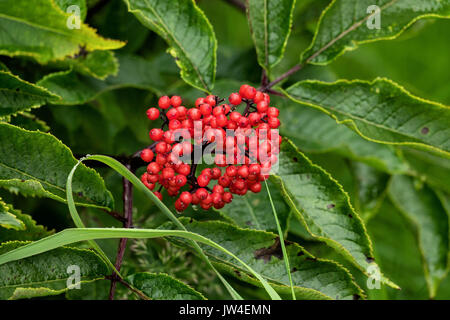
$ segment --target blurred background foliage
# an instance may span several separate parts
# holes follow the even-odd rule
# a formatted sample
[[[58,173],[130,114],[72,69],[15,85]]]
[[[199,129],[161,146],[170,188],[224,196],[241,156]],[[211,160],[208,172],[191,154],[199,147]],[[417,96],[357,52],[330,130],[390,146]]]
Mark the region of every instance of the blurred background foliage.
[[[185,105],[192,106],[193,100],[202,93],[185,84],[179,77],[179,72],[162,39],[141,25],[132,14],[128,13],[122,0],[99,1],[91,0],[88,4],[87,23],[97,29],[102,36],[127,41],[127,45],[116,51],[116,55],[134,55],[146,60],[149,67],[139,71],[151,80],[145,89],[125,86],[99,94],[90,102],[77,106],[44,106],[35,110],[28,117],[19,117],[11,121],[32,129],[49,130],[45,123],[51,124],[50,132],[71,148],[77,157],[90,153],[105,154],[115,156],[130,155],[148,145],[149,122],[145,114],[148,107],[155,105],[159,94],[176,94],[187,98]],[[386,194],[389,175],[356,161],[346,151],[318,150],[309,146],[308,137],[296,138],[295,128],[282,129],[284,134],[294,139],[298,147],[342,184],[363,217],[373,242],[377,260],[385,274],[403,289],[399,290],[384,287],[380,290],[367,290],[369,298],[390,299],[428,299],[428,294],[414,227],[397,209]],[[416,95],[450,106],[450,20],[421,20],[395,40],[362,45],[359,49],[345,54],[327,67],[309,65],[289,79],[285,85],[304,79],[316,79],[328,81],[339,79],[372,79],[376,77],[387,77],[400,84]],[[218,51],[216,91],[229,87],[236,89],[242,83],[259,83],[261,75],[245,14],[238,8],[222,0],[197,0],[198,4],[213,25],[218,42]],[[226,292],[200,259],[162,240],[152,241],[132,240],[123,267],[126,273],[138,271],[166,272],[189,284],[210,298],[228,298]],[[297,0],[291,35],[282,62],[275,67],[274,76],[279,75],[297,63],[301,52],[310,44],[320,14],[330,1],[324,0]],[[59,231],[72,225],[66,205],[48,199],[26,198],[0,190],[0,195],[5,201],[26,212],[31,212],[38,223]],[[366,289],[366,278],[325,245],[311,240],[297,221],[291,218],[288,238],[297,241],[319,257],[335,259],[351,270],[362,288]],[[0,57],[0,62],[23,79],[36,82],[52,70],[29,60]],[[135,192],[135,223],[143,227],[157,227],[165,220],[144,196]],[[80,213],[88,226],[121,226],[118,222],[99,210],[80,207]],[[107,296],[108,280],[84,286],[82,292],[71,291],[67,298],[103,299]],[[104,178],[108,187],[113,193],[118,210],[122,207],[122,179],[111,170],[96,168]],[[449,162],[441,162],[444,169],[436,174],[431,166],[422,163],[423,174],[434,176],[437,182],[448,186],[450,170]],[[302,107],[286,100],[280,101],[282,118],[302,118]],[[230,279],[238,291],[248,298],[266,297],[263,291]],[[441,283],[436,299],[450,299],[450,276]],[[117,240],[101,240],[100,244],[113,260],[117,246]],[[198,212],[195,219],[222,219],[215,212],[203,213]],[[121,298],[134,298],[119,287]],[[405,157],[408,162],[408,152],[404,152]],[[366,177],[375,177],[370,182]]]

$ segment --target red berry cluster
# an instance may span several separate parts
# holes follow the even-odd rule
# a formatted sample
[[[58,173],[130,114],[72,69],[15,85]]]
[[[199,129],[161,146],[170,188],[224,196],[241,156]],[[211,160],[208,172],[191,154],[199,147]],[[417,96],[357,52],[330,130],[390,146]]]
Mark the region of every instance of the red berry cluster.
[[[280,127],[279,109],[270,106],[270,98],[268,94],[258,91],[252,86],[242,85],[238,93],[232,93],[229,97],[229,104],[213,95],[198,98],[195,102],[195,108],[188,109],[182,105],[182,99],[178,96],[164,96],[159,99],[158,108],[153,107],[147,110],[147,115],[150,120],[163,119],[161,128],[150,129],[149,136],[155,143],[140,152],[141,159],[148,163],[147,170],[141,177],[142,182],[162,200],[161,188],[165,188],[169,196],[179,196],[175,203],[176,210],[181,212],[191,204],[197,205],[206,210],[212,207],[219,209],[233,200],[233,194],[245,195],[248,190],[256,193],[261,191],[261,182],[267,178],[272,165],[278,161],[279,146],[283,138],[270,130]],[[200,148],[202,157],[206,147],[214,143],[215,148],[211,153],[214,157],[215,167],[206,168],[196,177],[197,165],[194,158],[194,148]],[[177,131],[185,130],[192,139],[176,140]],[[198,138],[194,130],[194,121],[201,121],[201,138]],[[179,156],[189,156],[192,164],[181,162]],[[246,109],[241,113],[236,110],[243,103]],[[213,180],[217,181],[211,189],[210,185]],[[229,130],[233,130],[233,134],[228,136]],[[155,191],[157,182],[161,186]]]

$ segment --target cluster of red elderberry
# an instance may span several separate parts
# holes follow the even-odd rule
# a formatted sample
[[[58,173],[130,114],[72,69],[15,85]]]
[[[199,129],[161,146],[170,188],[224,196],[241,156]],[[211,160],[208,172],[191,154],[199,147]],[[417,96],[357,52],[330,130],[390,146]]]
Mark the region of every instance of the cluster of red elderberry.
[[[163,119],[163,125],[159,128],[150,129],[149,136],[155,143],[140,152],[141,159],[148,163],[147,170],[141,177],[142,182],[162,200],[161,188],[165,188],[169,196],[179,196],[175,203],[176,211],[184,211],[190,204],[199,206],[206,210],[212,207],[219,209],[233,200],[233,194],[244,195],[249,190],[256,193],[261,191],[261,182],[267,178],[272,165],[278,161],[279,146],[282,140],[277,131],[271,130],[280,127],[279,109],[270,106],[270,98],[268,94],[258,91],[250,85],[242,85],[238,93],[232,93],[229,97],[229,105],[214,95],[198,98],[195,102],[195,108],[188,109],[182,105],[182,99],[178,96],[164,96],[159,99],[158,108],[153,107],[147,110],[147,115],[150,120]],[[196,177],[197,163],[195,157],[195,147],[199,150],[202,158],[207,147],[212,144],[214,148],[210,153],[214,158],[215,166],[206,168]],[[184,130],[189,134],[187,139],[177,134]],[[242,113],[235,110],[243,103],[246,107]],[[190,164],[180,161],[181,156],[190,158]],[[212,180],[217,181],[211,190]],[[201,134],[194,132],[201,128]],[[161,186],[155,191],[157,183]]]

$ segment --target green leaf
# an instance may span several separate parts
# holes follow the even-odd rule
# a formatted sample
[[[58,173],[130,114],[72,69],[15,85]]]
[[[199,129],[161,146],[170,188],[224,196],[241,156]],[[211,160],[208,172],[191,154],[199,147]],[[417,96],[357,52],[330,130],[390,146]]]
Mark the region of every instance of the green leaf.
[[[108,269],[99,256],[90,250],[62,247],[54,250],[17,261],[7,263],[0,266],[0,299],[18,299],[38,297],[60,294],[69,290],[67,284],[68,280],[74,273],[67,268],[70,266],[78,266],[80,271],[80,285],[83,286],[83,283],[89,282],[104,278],[108,273]],[[0,255],[27,244],[25,242],[20,242],[16,241],[4,243],[0,247]],[[77,284],[76,280],[68,284]]]
[[[166,41],[169,46],[168,52],[174,57],[176,62],[180,69],[181,76],[188,84],[205,91],[211,91],[213,87],[215,75],[217,42],[211,25],[204,14],[197,6],[193,0],[174,0],[169,2],[162,0],[125,0],[128,6],[128,10],[135,15],[143,25],[157,33]]]
[[[0,54],[11,56],[26,56],[35,58],[40,63],[46,63],[53,60],[61,60],[68,56],[72,56],[79,52],[82,46],[88,51],[117,49],[125,45],[123,42],[103,38],[96,34],[95,30],[86,25],[81,22],[80,29],[69,29],[67,24],[72,15],[62,11],[52,0],[37,0],[33,2],[33,9],[30,11],[30,2],[27,0],[6,0],[0,2]]]
[[[388,144],[407,145],[438,152],[450,158],[450,107],[416,97],[412,95],[400,86],[387,79],[378,78],[371,82],[356,80],[352,81],[342,80],[332,83],[328,83],[317,81],[302,81],[295,84],[286,90],[287,95],[294,101],[320,110],[329,115],[341,124],[345,124],[354,130],[364,138],[371,141]]]
[[[304,225],[309,233],[317,239],[324,242],[340,253],[364,273],[366,274],[369,264],[373,262],[373,252],[371,242],[361,219],[351,206],[348,195],[339,183],[320,167],[311,163],[289,140],[285,139],[281,146],[281,151],[279,157],[279,167],[272,179],[281,187],[284,196],[296,216]],[[390,280],[384,279],[387,284]]]
[[[133,287],[141,291],[150,298],[156,300],[203,300],[207,299],[203,295],[184,283],[166,274],[157,274],[153,273],[144,272],[133,274],[125,278],[125,281],[129,282]]]
[[[14,192],[19,192],[27,196],[48,197],[63,202],[65,201],[65,185],[67,177],[72,168],[77,162],[69,149],[52,135],[36,131],[29,131],[4,123],[0,123],[0,186]],[[113,208],[113,202],[112,195],[106,188],[103,180],[94,170],[82,165],[74,178],[74,189],[76,201],[79,205],[106,208]]]
[[[2,227],[8,229],[18,230],[22,230],[26,229],[24,224],[21,220],[16,217],[16,215],[11,212],[11,208],[4,202],[3,202],[0,197],[0,239],[1,241],[1,234],[4,229],[1,228]]]
[[[376,255],[376,259],[381,269],[396,283],[401,287],[401,290],[395,290],[382,285],[380,289],[366,290],[370,299],[380,299],[384,300],[389,299],[396,300],[419,299],[429,299],[420,252],[411,225],[406,219],[392,204],[387,197],[378,214],[368,221],[367,226],[370,235],[374,242],[374,247]]]
[[[0,118],[18,113],[18,112],[28,110],[42,106],[44,104],[50,100],[58,100],[60,97],[44,88],[25,81],[7,71],[0,71]]]
[[[102,93],[111,90],[127,87],[131,87],[150,90],[159,94],[163,91],[165,82],[160,75],[157,64],[136,56],[119,54],[118,59],[120,67],[117,76],[110,76],[104,81],[102,81],[81,75],[72,70],[49,74],[38,82],[39,85],[61,96],[62,100],[57,102],[58,104],[71,105],[83,104],[92,100]]]
[[[265,279],[258,273],[253,270],[250,266],[230,251],[207,238],[197,234],[183,230],[165,230],[143,229],[115,228],[76,228],[71,229],[66,229],[56,234],[34,242],[0,255],[0,265],[13,261],[23,259],[41,253],[47,252],[53,249],[66,245],[78,242],[99,239],[108,239],[127,238],[146,239],[164,237],[179,237],[190,240],[197,252],[202,255],[203,251],[198,251],[196,247],[196,242],[204,243],[221,251],[235,259],[256,278],[258,279],[271,298],[276,300],[280,300],[279,296]]]
[[[238,196],[234,197],[233,201],[219,211],[220,213],[238,226],[244,228],[248,228],[258,230],[276,231],[277,229],[268,197],[267,189],[263,188],[260,193],[248,193],[244,196]],[[273,183],[269,182],[272,198],[277,211],[281,227],[284,233],[287,228],[288,220],[290,216],[290,208],[286,203],[279,189],[274,186]]]
[[[405,162],[392,146],[377,144],[362,138],[356,133],[350,129],[337,123],[322,112],[311,108],[300,107],[288,99],[284,99],[273,97],[271,99],[280,109],[280,118],[282,125],[280,128],[281,134],[289,138],[303,151],[310,153],[320,153],[333,152],[350,159],[363,162],[380,170],[390,173],[405,173],[408,168]]]
[[[450,193],[450,186],[448,182],[450,179],[450,161],[446,158],[436,155],[411,148],[402,148],[406,159],[412,169],[412,175],[416,176],[431,185]]]
[[[44,132],[49,132],[50,128],[45,121],[42,120],[35,116],[35,115],[28,112],[21,112],[19,113],[11,116],[7,122],[11,124],[31,131],[35,131],[38,130]]]
[[[55,0],[55,3],[65,12],[67,12],[68,7],[74,5],[78,6],[80,10],[80,17],[83,22],[86,18],[87,10],[86,0]]]
[[[282,251],[279,239],[276,234],[260,231],[244,229],[225,223],[217,221],[198,222],[187,218],[179,219],[189,231],[202,235],[221,245],[237,255],[246,263],[268,280],[271,285],[280,293],[287,295],[291,295],[289,279],[282,256]],[[336,263],[315,258],[296,243],[285,242],[288,257],[290,262],[292,278],[295,294],[298,299],[349,299],[362,297],[362,293],[359,288],[353,281],[350,274]],[[202,246],[206,254],[212,258],[216,265],[238,279],[256,285],[257,281],[246,272],[235,260],[219,251],[209,247]],[[187,243],[174,240],[178,244],[183,246]],[[167,228],[168,224],[161,226]]]
[[[389,179],[389,175],[374,169],[362,163],[354,162],[352,166],[354,176],[357,190],[357,194],[355,207],[356,211],[360,213],[363,219],[366,221],[373,217],[378,211],[382,204],[386,194]]]
[[[446,0],[380,0],[376,1],[368,0],[334,0],[322,14],[313,40],[310,46],[301,56],[301,62],[324,65],[330,62],[347,51],[356,49],[358,45],[373,41],[394,39],[417,20],[425,18],[442,18],[450,16],[450,1]],[[372,23],[374,18],[371,12],[367,12],[371,5],[378,5],[381,21],[379,29],[368,27],[367,22]]]
[[[249,0],[247,3],[247,12],[249,25],[255,45],[259,64],[268,71],[278,63],[282,59],[291,29],[292,25],[292,17],[295,5],[295,0]]]
[[[446,275],[449,267],[448,255],[449,249],[449,223],[447,214],[439,199],[433,191],[424,184],[421,188],[415,185],[412,178],[405,176],[394,176],[390,182],[389,191],[390,198],[398,209],[412,222],[416,229],[419,246],[424,264],[424,269],[430,296],[432,299],[436,294],[439,284]]]
[[[98,51],[98,50],[87,54],[86,56],[82,55],[78,57],[71,57],[61,62],[54,63],[60,67],[73,67],[73,69],[82,74],[102,80],[111,75],[117,75],[119,68],[119,64],[117,59],[112,51]]]
[[[54,231],[48,231],[46,227],[37,224],[31,216],[23,213],[19,209],[14,209],[12,205],[4,204],[5,209],[15,216],[17,220],[19,220],[23,228],[17,230],[0,228],[0,243],[8,241],[18,240],[23,241],[33,241],[38,240],[44,237],[51,235]],[[1,201],[0,206],[1,208]]]

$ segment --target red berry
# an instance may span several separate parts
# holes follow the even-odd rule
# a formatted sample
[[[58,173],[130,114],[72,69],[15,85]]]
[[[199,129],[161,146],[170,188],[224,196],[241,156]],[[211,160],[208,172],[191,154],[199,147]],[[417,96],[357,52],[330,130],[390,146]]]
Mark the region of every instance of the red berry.
[[[236,93],[232,93],[229,97],[229,102],[233,105],[239,105],[241,103],[242,99],[240,95]]]
[[[213,188],[213,193],[217,193],[222,194],[224,193],[224,188],[220,185],[215,185]]]
[[[233,195],[229,192],[225,192],[222,196],[222,200],[226,203],[230,203],[232,201],[233,197]]]
[[[275,129],[279,127],[280,125],[281,124],[279,119],[274,117],[269,117],[267,121],[267,124],[271,127],[269,128]]]
[[[263,93],[259,91],[257,91],[253,100],[255,104],[256,103],[260,103],[259,102],[264,100],[264,93]]]
[[[216,105],[216,96],[212,95],[208,95],[205,99],[205,103],[206,103],[213,107],[214,106]]]
[[[189,175],[190,171],[190,165],[188,164],[183,164],[185,163],[181,164],[180,165],[177,169],[177,173],[181,174],[186,176]]]
[[[151,162],[147,167],[147,171],[150,175],[154,175],[158,174],[161,168],[159,164],[155,162]]]
[[[171,105],[176,108],[177,107],[181,105],[182,101],[181,97],[177,96],[172,96],[170,100]]]
[[[163,131],[161,129],[155,128],[153,129],[151,129],[149,133],[150,139],[154,140],[155,141],[160,141],[162,139],[163,135]]]
[[[269,107],[267,111],[267,116],[270,117],[278,117],[279,115],[279,110],[277,108],[273,107]]]
[[[149,108],[146,113],[148,118],[151,120],[155,120],[159,118],[160,114],[160,111],[156,108]]]
[[[173,109],[168,110],[166,114],[167,118],[170,120],[176,119],[178,117],[178,113],[176,109],[175,108],[171,108]]]
[[[261,171],[261,168],[259,164],[251,164],[249,167],[249,174],[252,175],[259,175]]]
[[[262,101],[258,103],[256,107],[259,113],[263,113],[267,112],[267,111],[269,107],[268,103],[266,101]]]
[[[221,185],[223,187],[228,187],[230,185],[231,181],[231,179],[226,175],[221,176],[218,180],[219,185]]]
[[[188,110],[187,114],[190,119],[194,121],[200,119],[202,115],[199,109],[198,109],[193,108]]]
[[[256,94],[256,90],[254,87],[247,85],[243,85],[242,87],[241,85],[240,94],[241,96],[247,99],[252,99],[254,98]],[[241,92],[242,89],[242,94]]]
[[[247,166],[245,165],[241,166],[238,170],[238,175],[243,178],[247,178],[249,175],[249,170]]]
[[[230,120],[235,122],[238,123],[242,116],[239,112],[234,111],[234,113],[233,111],[230,115]]]
[[[203,116],[207,116],[211,114],[212,113],[212,109],[211,105],[207,104],[203,104],[201,105],[200,105],[199,109],[201,113]]]
[[[221,176],[221,171],[220,169],[215,167],[211,169],[211,175],[212,179],[216,180],[217,179]]]
[[[181,128],[181,122],[179,120],[175,119],[174,120],[170,120],[169,123],[169,129],[172,130],[176,130]]]
[[[232,177],[234,177],[238,172],[238,171],[237,167],[233,166],[230,166],[226,168],[226,172],[227,176]]]
[[[163,96],[159,99],[158,104],[161,109],[166,109],[170,107],[171,103],[171,101],[169,97],[167,96]]]
[[[206,103],[204,98],[202,97],[198,98],[197,98],[195,102],[195,105],[197,108],[202,104]]]
[[[255,182],[257,183],[252,184],[249,188],[252,192],[257,193],[259,193],[261,191],[262,187],[260,182]]]
[[[202,201],[208,197],[208,193],[206,189],[202,188],[198,188],[200,189],[197,189],[195,193],[198,198]]]
[[[192,201],[192,196],[190,192],[185,191],[180,194],[180,198],[179,198],[182,202],[186,204],[190,204]]]
[[[202,174],[197,178],[197,182],[200,187],[204,187],[208,185],[210,181],[210,177],[204,174]]]
[[[170,179],[174,177],[175,173],[174,169],[172,168],[164,168],[162,171],[161,175],[163,179]]]
[[[187,182],[187,179],[185,175],[177,175],[175,178],[176,186],[180,188],[184,186]]]
[[[150,149],[145,149],[141,152],[140,156],[143,161],[147,162],[151,162],[153,160],[154,154],[152,150]]]
[[[156,145],[155,149],[156,153],[163,154],[167,152],[167,149],[168,145],[164,142],[160,142]]]
[[[163,199],[162,194],[160,192],[156,191],[152,192],[157,196],[160,201],[164,200]]]

